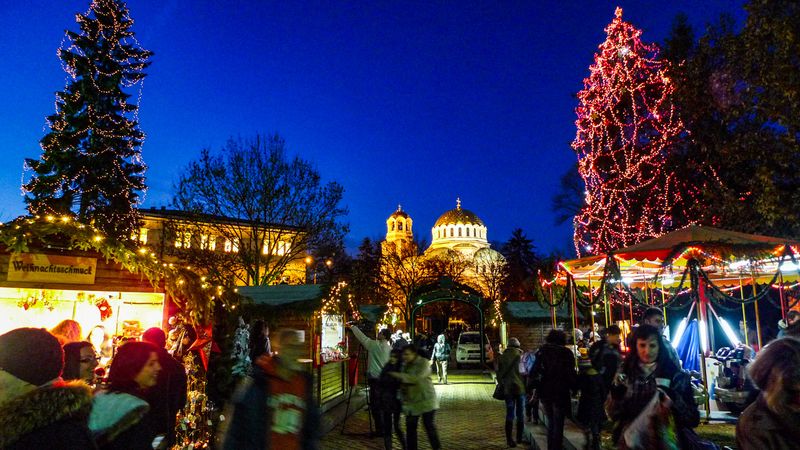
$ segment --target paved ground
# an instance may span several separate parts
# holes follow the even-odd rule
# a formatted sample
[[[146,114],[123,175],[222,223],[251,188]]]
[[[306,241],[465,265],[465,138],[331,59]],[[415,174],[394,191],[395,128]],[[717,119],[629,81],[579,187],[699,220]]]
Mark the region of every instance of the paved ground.
[[[503,428],[505,411],[503,403],[491,398],[495,386],[490,376],[477,373],[451,374],[449,385],[435,385],[441,406],[436,415],[436,422],[442,444],[444,450],[456,449],[460,450],[481,449],[493,450],[506,448]],[[362,409],[346,421],[345,436],[340,433],[342,427],[337,427],[322,439],[322,450],[355,450],[368,449],[383,450],[383,438],[368,438],[365,434],[369,431],[367,411]],[[430,449],[424,429],[420,422],[419,429],[420,449]],[[399,443],[395,437],[395,448],[400,449]]]

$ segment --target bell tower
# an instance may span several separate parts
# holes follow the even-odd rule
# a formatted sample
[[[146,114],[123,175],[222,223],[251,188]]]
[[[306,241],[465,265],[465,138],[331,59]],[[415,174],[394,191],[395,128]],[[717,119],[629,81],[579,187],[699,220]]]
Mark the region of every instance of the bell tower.
[[[387,243],[395,243],[399,245],[405,245],[413,242],[413,221],[407,213],[402,210],[402,206],[398,205],[397,211],[396,211],[390,215],[386,222],[387,227],[386,240]]]

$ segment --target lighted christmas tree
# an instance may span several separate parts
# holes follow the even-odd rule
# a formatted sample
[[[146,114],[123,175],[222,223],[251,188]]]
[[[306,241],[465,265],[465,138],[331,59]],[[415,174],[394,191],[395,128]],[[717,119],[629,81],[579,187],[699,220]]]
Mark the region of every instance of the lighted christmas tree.
[[[578,93],[577,133],[572,145],[578,156],[580,174],[586,186],[584,207],[575,218],[575,245],[579,254],[601,253],[663,234],[676,226],[675,217],[687,217],[681,210],[684,204],[677,178],[665,165],[677,138],[685,130],[672,103],[674,87],[669,77],[669,63],[658,59],[658,46],[640,41],[641,30],[622,20],[622,9],[617,7],[615,18],[606,29],[607,39],[600,45],[583,90]]]
[[[33,172],[31,179],[24,185],[29,211],[33,214],[77,215],[83,221],[94,221],[96,227],[115,238],[128,237],[138,224],[135,207],[144,188],[144,172],[146,168],[141,159],[140,149],[145,135],[138,127],[138,88],[135,97],[125,91],[141,87],[151,53],[139,45],[132,30],[133,21],[124,2],[117,0],[94,0],[86,13],[75,15],[81,33],[67,31],[66,45],[57,52],[69,77],[65,90],[56,93],[56,113],[48,117],[50,130],[40,142],[43,152],[39,160],[27,159],[26,164]]]

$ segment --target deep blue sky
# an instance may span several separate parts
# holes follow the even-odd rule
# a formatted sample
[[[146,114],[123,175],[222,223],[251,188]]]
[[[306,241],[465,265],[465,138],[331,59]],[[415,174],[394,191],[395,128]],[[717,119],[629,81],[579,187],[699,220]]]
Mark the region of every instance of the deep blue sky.
[[[380,236],[385,230],[384,220],[400,202],[415,220],[415,231],[430,240],[430,228],[440,213],[455,206],[457,196],[486,222],[491,240],[504,241],[515,227],[522,227],[541,250],[571,249],[571,225],[555,226],[549,204],[560,176],[575,158],[568,145],[574,136],[574,99],[618,3],[624,8],[624,18],[644,30],[644,40],[662,42],[676,13],[683,10],[700,30],[723,11],[741,15],[741,1],[594,1],[367,1],[353,2],[247,1],[213,2],[149,0],[129,2],[139,42],[155,53],[142,94],[140,122],[148,137],[143,148],[149,187],[143,206],[167,204],[177,171],[206,147],[218,150],[228,137],[278,132],[286,138],[290,150],[314,162],[325,178],[344,184],[351,228],[347,246],[353,249],[362,238]],[[19,187],[24,158],[39,155],[38,141],[45,133],[45,117],[54,111],[54,92],[64,87],[65,77],[55,53],[67,28],[75,30],[74,13],[88,9],[89,0],[0,0],[0,86],[0,219],[6,220],[25,212]]]

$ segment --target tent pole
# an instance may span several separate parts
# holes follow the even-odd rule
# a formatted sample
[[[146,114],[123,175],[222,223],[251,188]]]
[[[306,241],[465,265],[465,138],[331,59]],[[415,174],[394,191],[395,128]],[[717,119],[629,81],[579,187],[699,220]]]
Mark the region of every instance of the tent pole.
[[[745,346],[749,346],[748,332],[748,328],[747,324],[745,304],[743,303],[741,306],[742,310],[743,328]],[[743,283],[741,277],[739,278],[740,290],[740,296],[743,302],[744,301],[744,290]]]
[[[590,334],[590,338],[595,332],[595,325],[594,312],[593,295],[592,288],[591,277],[589,277],[589,286],[590,308],[590,312],[589,310],[591,327]]]
[[[556,330],[556,317],[555,308],[553,305],[553,284],[549,285],[550,303],[551,314],[552,328]]]
[[[781,315],[783,320],[786,321],[786,312],[784,294],[783,289],[784,283],[783,279],[782,272],[779,267],[779,294],[781,309]]]
[[[573,284],[570,289],[571,301],[572,326],[573,330],[572,329],[573,339],[573,345],[577,345],[577,331],[576,310],[575,312],[576,306],[576,287],[573,279]],[[577,365],[577,359],[576,362]]]
[[[700,290],[705,288],[697,276],[693,276],[691,279],[691,287],[695,292],[697,300],[698,334],[702,332],[699,326],[704,320],[705,310],[705,295],[700,296]],[[701,347],[700,351],[701,361],[701,372],[704,388],[708,391],[709,386],[708,381],[708,377],[706,365],[706,357],[705,352]],[[710,415],[710,408],[709,397],[707,394],[705,397],[704,405],[706,413],[705,423],[708,423]],[[708,336],[705,336],[706,342],[708,342]],[[692,270],[696,270],[693,264]],[[708,330],[708,326],[706,326],[706,330]]]
[[[759,310],[758,301],[759,300],[755,300],[754,303],[757,334],[759,351],[761,350],[762,346],[762,335]],[[757,296],[756,285],[756,280],[754,276],[752,278],[752,287],[753,297]]]

